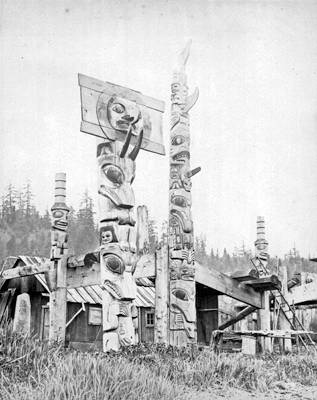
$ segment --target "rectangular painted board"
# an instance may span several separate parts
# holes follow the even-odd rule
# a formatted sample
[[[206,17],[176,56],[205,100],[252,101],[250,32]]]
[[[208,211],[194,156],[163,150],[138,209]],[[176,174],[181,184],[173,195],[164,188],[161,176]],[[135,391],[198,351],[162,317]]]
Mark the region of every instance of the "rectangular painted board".
[[[132,135],[131,145],[135,144],[138,138],[137,129],[143,128],[143,137],[141,149],[159,154],[165,155],[165,148],[163,142],[162,119],[165,106],[164,102],[142,94],[134,90],[110,83],[101,81],[78,73],[78,80],[80,88],[81,102],[81,112],[82,120],[80,130],[85,133],[102,138],[124,142],[127,134],[126,127],[119,121],[123,129],[118,129],[118,124],[119,114],[111,110],[114,103],[119,103],[118,111],[125,115],[123,110],[130,110],[132,114],[138,111],[140,116],[135,125],[136,128]]]

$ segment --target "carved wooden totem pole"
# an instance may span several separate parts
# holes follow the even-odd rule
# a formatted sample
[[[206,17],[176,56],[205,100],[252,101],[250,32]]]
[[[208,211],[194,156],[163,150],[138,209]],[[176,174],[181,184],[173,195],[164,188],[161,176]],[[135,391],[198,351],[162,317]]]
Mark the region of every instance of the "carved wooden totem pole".
[[[132,90],[84,76],[79,74],[79,83],[81,87],[82,113],[81,131],[100,137],[97,149],[97,160],[99,172],[99,220],[100,242],[100,275],[103,292],[103,351],[119,350],[121,346],[127,346],[135,343],[135,330],[137,326],[137,311],[133,301],[136,296],[136,285],[133,276],[137,261],[136,236],[137,229],[134,214],[135,200],[132,185],[135,175],[136,165],[135,161],[141,148],[164,155],[164,148],[162,144],[161,117],[164,107],[164,103],[141,94]]]
[[[50,331],[49,335],[50,341],[55,341],[64,342],[65,338],[66,322],[66,272],[67,268],[68,238],[68,219],[69,209],[66,204],[66,173],[57,173],[55,179],[55,201],[51,209],[52,213],[51,244],[51,260],[53,264],[53,268],[46,273],[47,282],[50,289]]]
[[[265,224],[264,217],[259,216],[257,219],[257,239],[254,244],[255,244],[255,261],[260,277],[271,275],[267,267],[268,263],[269,256],[268,251],[268,243],[265,238]]]
[[[178,70],[174,74],[171,89],[171,126],[170,149],[170,180],[169,203],[169,318],[170,344],[180,346],[196,342],[196,323],[195,290],[194,243],[193,226],[191,214],[191,177],[200,171],[200,167],[190,171],[190,145],[189,112],[198,99],[198,89],[189,97],[185,67],[189,54],[190,42],[179,56]]]
[[[270,276],[271,274],[268,268],[268,261],[269,257],[268,250],[268,243],[265,237],[265,224],[264,217],[257,216],[257,238],[255,242],[255,264],[258,271],[260,277]],[[271,329],[270,318],[269,296],[269,292],[267,291],[262,293],[262,306],[263,308],[258,311],[258,328],[262,330],[267,330]],[[262,351],[272,351],[272,339],[267,337],[262,337],[260,340]]]

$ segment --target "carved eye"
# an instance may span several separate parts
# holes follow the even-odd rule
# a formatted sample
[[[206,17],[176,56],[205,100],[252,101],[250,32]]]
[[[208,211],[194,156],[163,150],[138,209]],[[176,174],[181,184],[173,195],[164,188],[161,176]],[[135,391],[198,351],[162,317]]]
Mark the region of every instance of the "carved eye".
[[[185,140],[184,136],[180,135],[177,135],[173,137],[171,141],[172,145],[180,145],[184,143],[185,141]]]
[[[108,269],[114,273],[121,274],[124,272],[125,268],[124,264],[122,259],[115,255],[108,255],[104,257],[105,265]]]
[[[120,103],[116,103],[112,106],[112,110],[117,113],[120,114],[124,112],[125,111],[125,107],[121,104]]]
[[[124,181],[124,175],[121,169],[118,167],[114,165],[107,165],[102,168],[104,173],[106,177],[110,182],[116,186],[121,186]]]
[[[182,207],[187,207],[188,203],[186,198],[184,196],[176,195],[171,198],[171,202],[177,206]]]
[[[64,215],[62,211],[56,210],[58,211],[54,211],[52,214],[54,219],[55,218],[60,218],[64,216],[62,215]]]
[[[189,301],[189,297],[186,291],[182,289],[176,289],[172,291],[172,294],[178,299],[184,301]]]

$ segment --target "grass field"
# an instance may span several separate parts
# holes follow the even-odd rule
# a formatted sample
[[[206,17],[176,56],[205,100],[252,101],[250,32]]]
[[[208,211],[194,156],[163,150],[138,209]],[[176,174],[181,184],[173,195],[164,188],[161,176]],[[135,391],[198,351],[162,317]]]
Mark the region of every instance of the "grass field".
[[[72,350],[64,350],[57,346],[50,347],[34,338],[13,334],[11,329],[0,330],[0,400],[99,400],[176,399],[193,399],[192,391],[203,391],[219,386],[264,392],[274,387],[275,383],[291,381],[303,385],[317,385],[317,356],[312,354],[249,357],[241,354],[215,353],[208,350],[200,351],[196,349],[180,349],[156,345],[127,348],[119,354],[83,353]]]

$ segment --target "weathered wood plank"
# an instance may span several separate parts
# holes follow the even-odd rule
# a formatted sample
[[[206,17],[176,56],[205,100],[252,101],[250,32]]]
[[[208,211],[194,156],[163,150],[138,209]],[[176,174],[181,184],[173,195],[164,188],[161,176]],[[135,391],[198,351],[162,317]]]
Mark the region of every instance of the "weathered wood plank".
[[[262,308],[261,294],[257,292],[252,288],[247,286],[243,283],[239,283],[234,279],[218,271],[205,267],[201,265],[197,262],[195,262],[196,269],[195,278],[196,282],[200,283],[228,296],[257,308]]]
[[[314,281],[307,284],[302,285],[294,287],[291,292],[287,294],[286,299],[287,300],[289,304],[307,304],[312,303],[317,301],[317,281]]]
[[[95,263],[89,267],[80,262],[82,266],[74,267],[73,261],[70,266],[70,259],[68,260],[67,277],[67,288],[74,288],[83,287],[100,284],[100,263]],[[155,277],[155,254],[148,254],[140,257],[136,267],[136,270],[133,276],[137,279],[138,278]]]
[[[248,271],[243,271],[239,270],[234,272],[230,275],[231,277],[232,278],[240,282],[247,281],[253,279],[260,277],[259,276],[258,272],[254,269],[252,269]]]
[[[232,325],[236,323],[250,314],[256,310],[257,309],[253,306],[248,306],[232,318],[229,320],[225,322],[218,327],[219,330],[223,330]]]
[[[244,284],[263,291],[268,290],[281,289],[281,283],[276,275],[269,275],[271,276],[266,276],[261,278],[249,280]]]
[[[157,272],[155,286],[155,318],[154,335],[154,339],[155,343],[168,343],[168,276],[168,253],[167,246],[163,245],[157,252]]]
[[[0,276],[3,279],[10,279],[17,278],[25,276],[33,275],[43,273],[48,271],[52,268],[52,264],[50,262],[46,262],[46,263],[35,265],[37,264],[27,265],[23,266],[4,270]]]
[[[92,89],[100,93],[105,92],[111,96],[115,94],[119,96],[123,96],[126,98],[134,98],[132,99],[140,104],[164,113],[165,105],[164,101],[144,95],[140,92],[119,85],[104,81],[99,80],[82,74],[78,74],[78,81],[79,85],[87,88]]]
[[[89,267],[84,266],[76,268],[67,268],[67,276],[66,280],[68,289],[73,288],[84,287],[94,285],[100,285],[100,263],[96,263]]]
[[[91,135],[100,138],[105,139],[105,135],[102,131],[108,132],[106,128],[101,129],[99,125],[89,122],[82,120],[80,127],[80,131]],[[142,144],[141,148],[146,151],[153,152],[158,154],[165,155],[165,149],[164,145],[151,140],[149,138],[143,137]],[[116,132],[117,136],[123,141],[125,134],[124,133]],[[132,137],[130,144],[135,145],[137,141],[137,137]],[[109,128],[109,136],[111,132]]]

